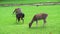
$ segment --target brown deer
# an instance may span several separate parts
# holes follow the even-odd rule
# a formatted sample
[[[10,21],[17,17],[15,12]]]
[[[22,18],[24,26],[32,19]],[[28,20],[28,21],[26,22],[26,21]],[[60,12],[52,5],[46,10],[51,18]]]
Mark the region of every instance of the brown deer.
[[[40,14],[38,14],[34,15],[33,19],[32,20],[29,24],[29,28],[31,28],[31,27],[34,22],[35,20],[36,22],[36,24],[39,22],[37,21],[42,19],[44,21],[44,25],[46,23],[46,19],[48,15],[49,14],[42,13]]]
[[[20,8],[16,8],[13,13],[17,14],[16,15],[16,21],[17,19],[19,23],[20,19],[23,20],[23,24],[24,22],[24,13],[22,13]]]

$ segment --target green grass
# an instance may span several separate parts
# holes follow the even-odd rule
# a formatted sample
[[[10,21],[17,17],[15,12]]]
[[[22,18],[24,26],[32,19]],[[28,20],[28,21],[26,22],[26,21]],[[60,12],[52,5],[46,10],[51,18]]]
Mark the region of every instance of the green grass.
[[[40,7],[32,6],[20,6],[16,7],[18,6],[10,7],[0,7],[0,34],[51,34],[49,33],[56,34],[60,34],[60,5],[55,5],[53,6],[38,6]],[[39,21],[41,20],[37,21],[40,23],[38,23],[38,27],[36,27],[36,22],[33,23],[32,28],[29,28],[28,25],[29,23],[32,19],[35,14],[42,13],[40,12],[44,12],[48,14],[47,22],[45,27],[41,27],[43,26],[43,20]],[[20,24],[16,24],[15,15],[11,13],[13,12],[15,8],[19,8],[18,7],[22,9],[22,11],[25,15],[24,22],[26,23],[22,24],[22,20],[21,22],[18,23]]]
[[[60,2],[60,0],[4,0],[6,1],[2,0],[4,1],[0,1],[0,4],[24,4],[35,3],[46,2]]]

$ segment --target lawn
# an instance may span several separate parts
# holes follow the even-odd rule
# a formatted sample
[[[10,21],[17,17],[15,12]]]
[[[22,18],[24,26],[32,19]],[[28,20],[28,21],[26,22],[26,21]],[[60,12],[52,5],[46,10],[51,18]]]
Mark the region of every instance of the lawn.
[[[46,2],[60,2],[60,0],[1,0],[0,3],[1,4],[24,4],[35,3]]]
[[[60,34],[60,5],[55,5],[51,6],[38,6],[40,7],[34,6],[14,6],[10,7],[12,6],[8,7],[0,7],[0,34]],[[36,22],[33,23],[32,28],[29,28],[28,25],[29,23],[32,19],[35,14],[38,14],[42,12],[49,14],[48,15],[47,22],[45,26],[43,28],[43,20],[39,20],[38,23],[39,21],[37,28],[36,26]],[[20,22],[18,23],[20,24],[16,24],[16,21],[15,14],[12,14],[12,12],[13,12],[15,8],[21,8],[23,13],[25,14],[24,23],[23,25],[21,20]]]

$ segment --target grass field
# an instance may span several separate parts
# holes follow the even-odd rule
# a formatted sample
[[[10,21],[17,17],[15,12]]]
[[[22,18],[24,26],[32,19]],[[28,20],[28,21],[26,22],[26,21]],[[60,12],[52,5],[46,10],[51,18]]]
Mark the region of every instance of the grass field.
[[[40,7],[32,6],[20,6],[16,7],[18,6],[10,7],[0,7],[0,34],[60,34],[60,5],[56,5],[52,6],[38,6]],[[47,13],[48,14],[47,23],[45,27],[41,27],[43,26],[43,20],[39,21],[41,20],[37,21],[40,23],[38,23],[38,27],[36,27],[36,22],[33,23],[32,28],[29,28],[28,25],[29,23],[32,19],[35,14],[41,13],[42,12]],[[23,25],[22,22],[23,21],[19,22],[19,24],[16,24],[15,15],[11,13],[13,12],[15,8],[19,8],[18,7],[22,9],[22,12],[25,14],[24,23]]]
[[[0,3],[1,4],[24,4],[35,3],[46,2],[60,2],[60,0],[1,0]]]

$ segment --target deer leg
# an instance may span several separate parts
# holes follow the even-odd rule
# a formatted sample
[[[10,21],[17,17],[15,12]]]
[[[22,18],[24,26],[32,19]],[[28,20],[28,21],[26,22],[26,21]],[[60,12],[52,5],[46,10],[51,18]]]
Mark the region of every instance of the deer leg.
[[[18,18],[17,16],[16,19],[17,25],[20,20],[19,16]]]
[[[38,26],[38,20],[36,20],[36,26]]]
[[[18,18],[18,23],[20,20],[20,18]]]
[[[46,23],[46,19],[44,19],[44,22],[43,27]]]
[[[20,16],[19,18],[18,14],[16,14],[16,19],[17,25],[20,20]]]
[[[19,23],[17,22],[18,20],[17,15],[16,17],[16,23]]]
[[[23,22],[24,24],[24,18],[21,18],[21,19]]]

